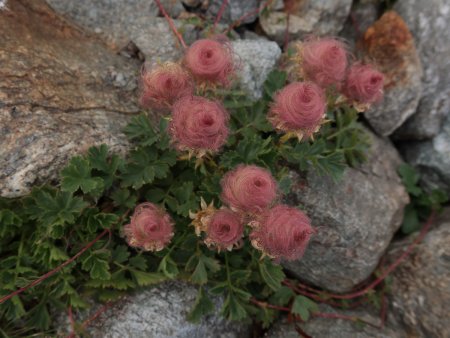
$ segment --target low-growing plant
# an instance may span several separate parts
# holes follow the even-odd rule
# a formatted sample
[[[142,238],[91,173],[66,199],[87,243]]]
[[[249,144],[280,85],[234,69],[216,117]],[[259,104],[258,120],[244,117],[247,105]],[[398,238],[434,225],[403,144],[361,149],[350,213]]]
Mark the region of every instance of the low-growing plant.
[[[222,296],[224,300],[221,312],[229,320],[257,320],[267,327],[277,315],[277,307],[259,306],[269,299],[281,306],[290,305],[290,311],[305,320],[317,309],[313,300],[282,285],[285,276],[279,260],[300,258],[315,230],[308,217],[300,209],[281,204],[282,195],[290,190],[289,170],[310,171],[339,179],[346,167],[364,162],[369,140],[358,122],[358,111],[378,99],[382,86],[382,75],[368,66],[360,78],[353,68],[352,78],[346,78],[348,67],[347,53],[341,43],[332,39],[311,41],[299,46],[295,57],[299,66],[298,81],[286,86],[287,73],[276,69],[265,81],[263,97],[255,102],[232,84],[239,66],[233,60],[233,52],[227,40],[220,37],[200,40],[189,47],[181,62],[162,64],[144,71],[141,86],[141,104],[164,115],[157,126],[144,114],[134,117],[124,131],[132,146],[126,157],[111,153],[106,145],[90,148],[86,154],[73,157],[62,171],[59,185],[34,187],[29,195],[15,199],[0,199],[0,332],[6,336],[19,336],[52,329],[53,312],[86,309],[92,297],[101,302],[118,300],[127,292],[175,278],[187,280],[199,286],[198,296],[189,317],[194,322],[215,309],[211,297]]]

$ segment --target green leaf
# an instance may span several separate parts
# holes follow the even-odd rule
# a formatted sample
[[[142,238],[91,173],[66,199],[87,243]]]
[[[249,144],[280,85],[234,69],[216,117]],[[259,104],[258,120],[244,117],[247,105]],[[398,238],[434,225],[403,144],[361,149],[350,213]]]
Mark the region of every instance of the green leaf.
[[[192,322],[197,323],[200,321],[202,317],[213,312],[215,308],[213,303],[206,294],[203,288],[199,288],[199,289],[194,305],[192,309],[188,315],[188,320]]]
[[[165,280],[166,278],[163,274],[159,273],[155,273],[145,272],[133,269],[129,269],[129,270],[139,286],[146,286],[159,283]]]
[[[290,288],[285,286],[281,286],[269,299],[270,303],[277,305],[283,306],[288,304],[291,298],[295,296],[295,293]]]
[[[228,293],[222,309],[222,313],[230,320],[234,320],[237,321],[242,320],[248,317],[247,311],[246,311],[241,299],[233,293]]]
[[[130,140],[138,142],[142,146],[149,146],[155,143],[158,139],[158,137],[150,123],[150,121],[146,115],[143,114],[132,118],[130,123],[125,127],[124,132]]]
[[[419,196],[422,192],[422,190],[418,187],[418,183],[420,178],[419,174],[416,171],[411,165],[404,163],[399,166],[398,171],[399,175],[400,175],[408,193],[414,196]]]
[[[287,73],[283,71],[275,70],[273,70],[267,77],[267,78],[264,84],[264,89],[266,94],[270,97],[272,97],[275,92],[284,87],[285,84],[287,79]]]
[[[299,295],[297,295],[294,299],[294,301],[292,305],[291,312],[296,315],[299,315],[303,321],[307,321],[310,317],[310,313],[318,312],[318,307],[316,303],[310,299],[306,297]]]
[[[19,230],[22,225],[22,220],[16,213],[12,211],[7,209],[2,209],[4,210],[0,210],[0,238],[8,236],[12,236]]]
[[[119,263],[123,263],[127,261],[129,256],[130,256],[130,252],[128,251],[128,247],[124,245],[119,245],[113,250],[112,255],[112,260],[115,262]]]
[[[171,279],[175,278],[178,275],[179,271],[177,265],[173,259],[168,255],[165,255],[159,264],[158,271],[163,273],[166,276]]]
[[[107,260],[109,255],[105,252],[96,252],[98,253],[93,253],[87,256],[82,262],[82,269],[90,272],[90,276],[94,279],[105,280],[109,280],[111,276],[109,269],[109,264]]]
[[[62,191],[66,191],[71,193],[76,192],[79,188],[85,193],[93,193],[94,196],[99,196],[103,190],[104,185],[102,179],[98,177],[91,177],[91,169],[88,161],[81,157],[77,156],[72,158],[67,167],[62,170],[61,174],[62,178],[61,187]]]
[[[417,211],[412,204],[410,204],[405,207],[404,213],[404,217],[401,229],[404,234],[410,234],[420,229],[421,225]]]
[[[126,189],[119,189],[113,192],[111,196],[112,200],[113,199],[115,207],[116,206],[122,206],[128,208],[132,208],[137,204],[137,200],[136,196],[132,195],[131,195],[129,190],[125,188]]]
[[[285,276],[282,267],[273,263],[269,259],[265,258],[262,262],[259,263],[259,268],[261,276],[266,283],[272,290],[277,291],[281,287],[281,283],[285,278]]]

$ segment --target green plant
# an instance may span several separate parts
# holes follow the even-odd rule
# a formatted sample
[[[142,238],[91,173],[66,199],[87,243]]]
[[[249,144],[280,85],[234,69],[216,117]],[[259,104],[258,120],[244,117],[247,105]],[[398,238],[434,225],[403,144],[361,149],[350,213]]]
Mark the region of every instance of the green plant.
[[[198,285],[199,291],[196,304],[188,317],[195,322],[213,309],[211,296],[224,295],[222,314],[230,320],[257,320],[268,326],[276,314],[277,310],[259,306],[256,302],[277,298],[279,305],[293,304],[293,312],[305,319],[316,309],[311,299],[295,297],[281,286],[285,276],[281,267],[259,253],[247,243],[239,250],[228,252],[211,252],[195,234],[188,211],[199,210],[200,198],[219,206],[220,180],[224,173],[239,163],[255,164],[271,170],[285,193],[289,191],[290,182],[287,175],[290,168],[302,171],[313,170],[338,179],[347,165],[355,165],[363,161],[368,143],[366,135],[357,121],[357,112],[350,108],[336,107],[326,113],[328,121],[316,135],[314,142],[280,141],[280,135],[273,132],[265,117],[273,94],[286,83],[286,73],[274,70],[265,84],[264,98],[252,103],[240,91],[232,90],[225,95],[224,104],[231,113],[230,137],[220,156],[210,157],[200,163],[195,160],[180,160],[169,144],[169,137],[166,132],[168,121],[163,118],[156,129],[145,115],[135,116],[125,130],[133,146],[126,158],[110,153],[105,145],[90,148],[85,155],[73,157],[61,173],[61,181],[58,187],[45,186],[35,187],[29,195],[18,199],[0,199],[0,299],[54,269],[59,269],[38,284],[0,303],[0,331],[5,336],[20,336],[52,329],[52,311],[80,310],[89,307],[87,300],[93,297],[101,302],[117,300],[128,291],[155,284],[167,279],[179,278],[188,280]],[[157,253],[149,253],[129,248],[120,233],[134,206],[143,200],[163,205],[175,221],[175,235],[170,245]],[[71,257],[71,261],[63,267],[58,267]]]
[[[447,202],[449,198],[445,192],[439,189],[435,189],[430,191],[426,191],[419,186],[420,178],[419,173],[411,165],[404,163],[397,169],[400,175],[407,191],[410,196],[411,202],[406,207],[404,213],[404,217],[401,229],[404,234],[410,234],[421,229],[421,223],[431,214],[432,210],[440,210],[443,204]]]

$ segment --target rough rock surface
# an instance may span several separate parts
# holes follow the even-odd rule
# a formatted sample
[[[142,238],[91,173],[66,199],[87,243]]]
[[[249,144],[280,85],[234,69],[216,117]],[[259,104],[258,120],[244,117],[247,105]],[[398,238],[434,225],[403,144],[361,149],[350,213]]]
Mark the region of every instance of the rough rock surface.
[[[361,0],[359,1],[354,1],[352,5],[351,11],[346,21],[342,30],[339,34],[339,36],[343,37],[351,47],[354,47],[355,42],[359,40],[363,35],[368,28],[377,20],[379,16],[380,4],[379,0]]]
[[[242,19],[241,24],[244,24],[253,22],[257,19],[258,15],[259,0],[229,0],[228,3],[223,12],[220,22],[225,23],[231,23],[239,19],[245,15],[246,17]],[[211,0],[208,8],[207,13],[212,19],[215,19],[222,5],[223,0]],[[250,12],[252,14],[247,16]]]
[[[136,92],[136,80],[140,65],[134,60],[127,60],[111,51],[97,39],[82,32],[61,19],[42,1],[10,0],[7,10],[0,12],[0,126],[0,195],[11,197],[26,194],[32,185],[54,179],[60,169],[72,155],[88,150],[89,146],[106,143],[115,151],[123,151],[127,144],[125,137],[120,131],[127,122],[131,114],[138,112]]]
[[[201,338],[206,337],[229,338],[244,338],[249,336],[249,329],[247,325],[226,321],[219,313],[221,303],[217,301],[217,309],[215,314],[207,316],[198,324],[191,323],[185,318],[194,304],[197,293],[197,288],[186,283],[173,281],[163,283],[156,287],[126,297],[112,306],[93,322],[87,330],[91,337],[129,337],[138,338],[142,337],[163,338]],[[70,327],[67,322],[67,316],[63,316],[63,322],[60,326],[59,334],[66,334]],[[84,314],[85,318],[90,314]],[[91,312],[95,312],[94,308]]]
[[[294,184],[286,202],[298,205],[304,209],[311,218],[313,226],[317,229],[317,234],[313,236],[303,258],[298,261],[282,263],[286,269],[299,278],[320,287],[336,292],[346,292],[367,278],[374,270],[402,221],[404,206],[409,202],[409,198],[396,172],[401,160],[396,150],[388,141],[372,136],[372,144],[368,161],[358,169],[348,168],[339,182],[334,182],[331,178],[318,176],[312,172],[308,173],[306,178],[293,177]]]
[[[305,323],[300,325],[301,329],[310,336],[316,338],[329,338],[327,337],[339,338],[406,338],[407,336],[403,329],[393,322],[389,321],[384,328],[379,328],[368,325],[359,324],[348,320],[339,319],[321,318],[317,317],[311,319]],[[360,318],[376,326],[380,325],[380,318],[374,313],[366,309],[360,308],[356,310],[337,310],[329,306],[323,305],[319,305],[319,311],[323,313],[333,313]],[[296,338],[300,336],[297,332],[293,324],[283,321],[276,324],[266,335],[267,338]]]
[[[287,23],[287,12],[289,12],[289,31],[290,39],[300,39],[309,34],[322,35],[336,35],[341,31],[350,11],[352,0],[313,0],[309,1],[289,1],[294,4],[284,8],[284,11],[272,11],[267,15],[260,16],[260,23],[263,30],[269,37],[282,45],[285,40],[285,35]]]
[[[405,139],[429,139],[438,133],[445,116],[450,114],[450,23],[450,2],[445,0],[412,0],[410,1],[397,1],[394,8],[404,19],[412,33],[421,59],[424,71],[423,80],[423,93],[416,114],[412,116],[396,134],[397,137]]]
[[[132,41],[145,56],[147,61],[152,62],[171,60],[180,57],[182,52],[181,46],[164,18],[156,16],[159,11],[154,2],[145,0],[117,0],[113,1],[107,0],[96,1],[84,0],[75,2],[70,0],[47,0],[53,8],[83,27],[100,34],[109,42],[117,47],[122,48]],[[173,20],[188,45],[199,38],[193,25],[180,20]],[[162,2],[166,9],[174,7],[173,0],[167,0]]]
[[[400,148],[405,158],[409,163],[418,168],[421,173],[421,179],[426,188],[431,189],[439,188],[445,190],[450,194],[450,115],[449,115],[443,125],[440,133],[431,140],[426,141],[414,142],[409,141],[402,143]]]
[[[370,108],[364,115],[377,133],[384,136],[392,134],[405,120],[416,112],[422,90],[422,68],[418,54],[415,47],[413,38],[407,26],[401,17],[393,11],[388,11],[380,19],[367,29],[362,40],[365,56],[368,62],[375,62],[385,76],[384,90],[385,94],[382,102]]]
[[[232,42],[232,48],[235,53],[237,61],[240,65],[238,73],[240,84],[243,89],[247,91],[250,96],[254,99],[259,99],[262,95],[262,87],[269,73],[274,69],[281,54],[281,50],[278,45],[274,42],[262,39],[256,40],[237,40]]]
[[[409,337],[450,337],[450,327],[447,320],[450,310],[450,209],[446,209],[435,223],[437,227],[431,230],[417,247],[412,255],[395,270],[392,275],[392,283],[390,287],[393,291],[390,295],[392,308],[391,312],[404,326]],[[407,241],[396,243],[389,249],[387,261],[394,260],[401,254],[411,239],[407,239]]]

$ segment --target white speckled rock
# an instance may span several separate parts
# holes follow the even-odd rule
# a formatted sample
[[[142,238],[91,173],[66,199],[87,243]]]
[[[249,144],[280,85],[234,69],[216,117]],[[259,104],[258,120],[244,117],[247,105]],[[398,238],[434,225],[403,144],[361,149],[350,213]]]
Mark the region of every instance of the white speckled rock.
[[[422,78],[423,86],[423,93],[417,111],[396,133],[396,137],[404,139],[414,139],[418,140],[431,138],[438,133],[445,116],[450,114],[450,0],[411,0],[409,1],[397,1],[394,8],[404,19],[412,32],[422,62],[424,73]]]
[[[290,14],[289,23],[289,29],[290,39],[300,39],[309,34],[321,35],[337,35],[342,29],[350,11],[352,0],[312,0],[302,2],[303,5],[299,6],[294,12]],[[279,11],[272,11],[266,15],[260,16],[260,24],[265,33],[281,45],[284,44],[287,18],[287,13]]]
[[[285,200],[291,204],[298,205],[305,210],[312,221],[312,225],[317,229],[317,234],[313,236],[303,258],[297,261],[283,263],[284,267],[297,277],[317,286],[336,292],[347,292],[370,276],[402,222],[404,206],[409,202],[409,198],[396,171],[398,165],[402,162],[395,148],[386,140],[380,139],[373,135],[371,148],[368,161],[359,168],[348,168],[341,180],[336,182],[328,177],[321,177],[310,171],[304,179],[294,175],[292,190]]]
[[[229,0],[221,18],[221,23],[231,23],[239,19],[246,14],[257,11],[251,15],[246,16],[242,21],[241,24],[244,24],[253,22],[259,17],[257,12],[259,5],[260,0]],[[208,9],[207,13],[213,21],[215,19],[222,5],[223,0],[210,0]]]
[[[263,39],[258,39],[256,40],[237,40],[232,42],[232,47],[234,51],[241,68],[238,73],[241,87],[254,99],[259,99],[262,95],[262,87],[268,75],[275,67],[281,55],[281,50],[278,45],[274,42]]]
[[[105,337],[116,338],[130,337],[135,338],[142,338],[146,337],[157,338],[244,338],[249,336],[249,325],[226,321],[219,313],[221,302],[216,303],[217,309],[215,313],[202,319],[199,324],[194,324],[187,321],[186,317],[194,304],[197,293],[197,287],[183,282],[171,281],[126,297],[111,307],[86,329],[90,337],[97,338]],[[58,330],[60,335],[67,334],[70,327],[66,316],[64,316]],[[96,311],[95,307],[88,313],[83,313],[83,319]]]

